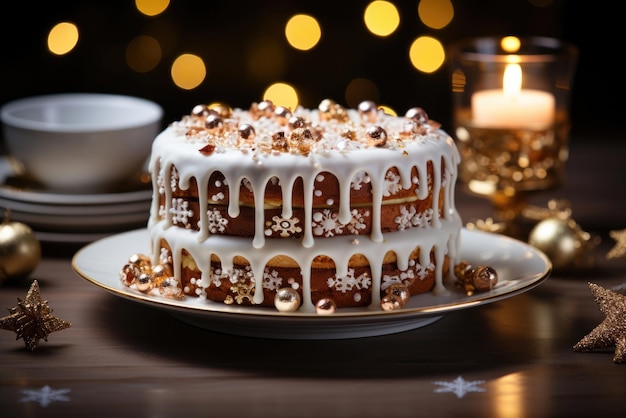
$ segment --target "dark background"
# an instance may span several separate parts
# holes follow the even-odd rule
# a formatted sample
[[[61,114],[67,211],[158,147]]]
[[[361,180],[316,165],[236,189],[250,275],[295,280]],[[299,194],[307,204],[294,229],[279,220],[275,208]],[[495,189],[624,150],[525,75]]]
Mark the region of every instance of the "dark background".
[[[0,105],[10,100],[31,95],[64,92],[105,92],[142,96],[160,103],[165,109],[164,124],[177,119],[197,103],[219,100],[236,107],[246,107],[252,102],[261,100],[264,89],[273,82],[284,81],[297,86],[302,106],[315,107],[323,98],[332,98],[343,104],[346,84],[355,77],[369,78],[378,86],[381,102],[403,112],[414,105],[424,107],[432,118],[442,123],[450,131],[451,98],[446,67],[432,74],[420,73],[411,66],[407,54],[411,41],[419,35],[433,35],[446,44],[461,38],[485,35],[540,35],[560,38],[578,45],[580,56],[572,91],[572,140],[621,139],[626,79],[623,75],[623,28],[626,24],[617,9],[619,2],[556,0],[540,7],[527,0],[454,0],[455,17],[448,26],[439,30],[430,29],[420,22],[417,13],[418,1],[394,1],[401,14],[400,28],[389,38],[379,38],[367,33],[361,18],[368,1],[179,1],[173,0],[165,14],[151,18],[142,15],[135,9],[134,1],[106,1],[11,2],[12,12],[3,11],[0,18],[2,50]],[[276,78],[249,77],[242,57],[259,37],[274,38],[285,48],[286,64],[284,71]],[[145,33],[165,33],[162,62],[149,73],[136,73],[125,64],[125,47],[132,38]],[[310,52],[297,51],[287,46],[283,34],[284,23],[295,13],[307,13],[316,17],[322,26],[322,41]],[[179,89],[171,81],[169,67],[173,59],[184,51],[203,56],[208,68],[207,78],[200,87],[190,91]],[[46,50],[47,32],[59,21],[72,21],[79,26],[80,40],[75,50],[66,56],[54,56]]]

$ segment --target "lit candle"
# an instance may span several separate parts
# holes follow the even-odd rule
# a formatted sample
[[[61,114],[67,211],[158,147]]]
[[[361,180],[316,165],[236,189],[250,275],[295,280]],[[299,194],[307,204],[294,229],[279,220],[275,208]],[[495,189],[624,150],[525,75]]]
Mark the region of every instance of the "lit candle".
[[[503,80],[503,89],[495,89],[479,91],[472,95],[472,106],[473,120],[476,126],[498,128],[518,128],[537,127],[542,128],[550,125],[554,122],[555,102],[553,94],[539,90],[522,89],[522,71],[519,64],[508,64],[505,70]]]

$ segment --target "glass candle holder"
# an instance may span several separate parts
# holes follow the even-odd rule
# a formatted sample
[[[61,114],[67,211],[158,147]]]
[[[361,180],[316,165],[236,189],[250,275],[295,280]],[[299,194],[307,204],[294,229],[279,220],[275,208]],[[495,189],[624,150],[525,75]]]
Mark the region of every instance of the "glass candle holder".
[[[557,39],[541,37],[509,37],[486,37],[463,40],[449,46],[454,131],[461,156],[459,181],[465,191],[490,199],[494,207],[494,219],[498,222],[513,222],[518,218],[526,205],[530,193],[556,188],[564,182],[564,169],[568,156],[570,125],[569,109],[572,81],[577,61],[577,47]]]

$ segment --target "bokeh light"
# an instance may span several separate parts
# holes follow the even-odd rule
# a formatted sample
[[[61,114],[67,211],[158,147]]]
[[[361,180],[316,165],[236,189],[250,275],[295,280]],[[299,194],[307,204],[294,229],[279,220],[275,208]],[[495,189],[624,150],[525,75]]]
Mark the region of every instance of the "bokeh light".
[[[507,36],[503,38],[502,38],[500,42],[501,47],[504,51],[512,53],[519,51],[519,50],[521,46],[521,42],[519,38],[514,36]]]
[[[276,105],[281,105],[293,110],[298,106],[299,102],[298,95],[296,89],[292,86],[286,83],[277,82],[268,87],[265,91],[263,95],[263,100],[270,100]]]
[[[288,42],[294,48],[301,50],[309,50],[316,46],[321,37],[321,29],[319,24],[315,18],[311,16],[303,14],[298,14],[290,18],[285,27],[285,35]]]
[[[196,55],[190,54],[182,54],[176,58],[171,68],[171,76],[174,83],[179,87],[186,90],[190,90],[199,86],[204,80],[206,76],[206,67],[202,59]]]
[[[418,14],[422,22],[427,26],[434,29],[441,29],[448,25],[452,20],[454,16],[454,8],[450,0],[420,0],[418,7]]]
[[[425,73],[431,73],[439,69],[443,64],[445,60],[445,51],[441,42],[434,38],[429,36],[421,36],[414,40],[410,47],[409,56],[412,65],[418,70]]]
[[[148,16],[155,16],[162,13],[166,10],[169,5],[169,0],[135,0],[135,5],[138,11]]]
[[[55,25],[50,31],[48,35],[47,43],[49,51],[57,55],[63,55],[68,53],[76,47],[79,37],[79,32],[77,27],[74,23],[68,22],[62,22]]]
[[[348,106],[353,108],[357,108],[359,103],[366,100],[371,100],[377,103],[380,99],[379,89],[373,81],[363,78],[354,78],[347,86],[345,92],[345,99]]]
[[[154,38],[149,36],[141,35],[133,39],[128,45],[126,49],[126,61],[129,67],[135,71],[141,73],[145,73],[154,69],[161,60],[162,56],[161,48],[159,42]]]
[[[387,105],[378,105],[378,109],[381,109],[385,113],[392,116],[397,116],[397,112],[391,107]]]
[[[278,43],[269,39],[258,39],[251,43],[246,54],[246,62],[247,74],[256,79],[261,81],[281,78],[287,67],[285,53],[284,49]]]
[[[366,8],[363,16],[365,25],[370,32],[378,36],[385,37],[390,35],[398,28],[400,21],[400,15],[395,5],[387,1],[377,0],[370,3]]]

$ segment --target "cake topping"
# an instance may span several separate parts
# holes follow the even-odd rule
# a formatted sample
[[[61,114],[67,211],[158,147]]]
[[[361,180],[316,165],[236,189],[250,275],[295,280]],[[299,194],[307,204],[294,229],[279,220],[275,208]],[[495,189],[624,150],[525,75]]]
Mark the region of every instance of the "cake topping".
[[[395,148],[404,148],[408,142],[422,139],[429,134],[436,134],[440,124],[431,120],[422,108],[416,107],[408,110],[404,117],[387,114],[372,101],[364,101],[359,104],[358,109],[347,109],[330,99],[324,99],[316,109],[310,110],[299,107],[293,111],[285,106],[276,106],[269,100],[253,103],[249,110],[232,109],[223,104],[205,105],[201,104],[193,107],[191,113],[171,125],[190,140],[214,144],[218,152],[223,149],[238,149],[243,152],[256,151],[275,154],[288,153],[306,155],[313,153],[325,153],[331,150],[345,151],[378,147]]]

